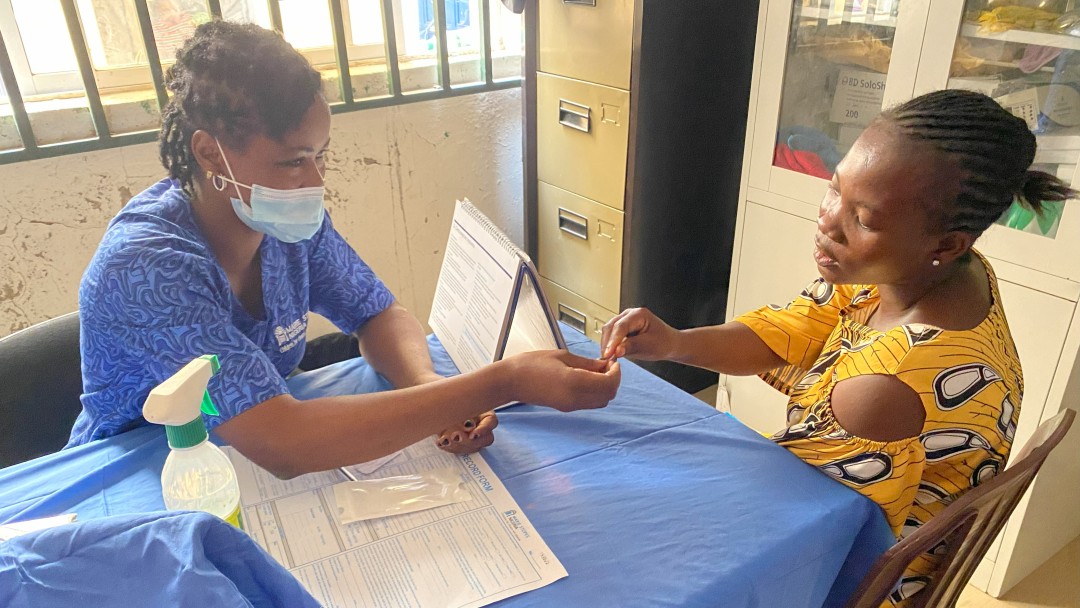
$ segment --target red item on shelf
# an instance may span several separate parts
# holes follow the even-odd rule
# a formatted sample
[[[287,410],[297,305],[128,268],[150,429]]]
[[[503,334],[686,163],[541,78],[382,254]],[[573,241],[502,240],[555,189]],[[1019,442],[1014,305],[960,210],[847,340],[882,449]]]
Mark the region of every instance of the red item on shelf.
[[[779,143],[776,148],[773,165],[823,179],[832,179],[832,173],[827,168],[821,158],[813,152],[793,150],[785,143]]]

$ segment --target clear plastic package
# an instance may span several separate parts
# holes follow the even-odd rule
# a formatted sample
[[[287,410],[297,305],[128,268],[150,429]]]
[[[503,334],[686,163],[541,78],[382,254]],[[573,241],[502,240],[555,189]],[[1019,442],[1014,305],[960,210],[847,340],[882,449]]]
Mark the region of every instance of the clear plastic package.
[[[421,473],[375,479],[343,482],[334,486],[335,501],[337,508],[337,517],[342,525],[359,521],[410,513],[469,500],[471,495],[464,485],[466,481],[458,470],[453,468],[443,468]]]

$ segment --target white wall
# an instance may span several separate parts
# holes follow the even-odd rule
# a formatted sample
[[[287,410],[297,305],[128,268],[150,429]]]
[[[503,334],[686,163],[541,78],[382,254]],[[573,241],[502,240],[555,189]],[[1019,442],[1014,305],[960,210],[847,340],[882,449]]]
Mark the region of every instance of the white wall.
[[[520,245],[523,232],[520,89],[510,90],[334,115],[328,177],[328,206],[337,228],[386,283],[405,306],[426,322],[456,197],[468,197]],[[78,282],[110,219],[132,196],[165,175],[157,159],[156,143],[0,166],[0,336],[77,308]],[[312,333],[322,333],[327,327],[313,322]]]

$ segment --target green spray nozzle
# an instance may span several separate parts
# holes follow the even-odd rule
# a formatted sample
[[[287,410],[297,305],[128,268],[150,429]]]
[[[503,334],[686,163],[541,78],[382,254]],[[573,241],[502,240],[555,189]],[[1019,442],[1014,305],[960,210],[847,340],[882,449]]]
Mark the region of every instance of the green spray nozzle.
[[[208,390],[204,390],[203,398],[200,407],[201,412],[213,416],[220,416],[220,412],[212,401],[210,396]],[[211,376],[216,375],[220,368],[220,364],[217,355],[204,355],[199,358],[210,362]]]
[[[215,355],[206,355],[193,360],[152,390],[143,405],[143,415],[147,421],[165,426],[169,444],[173,449],[197,446],[207,439],[207,432],[203,423],[202,413],[216,416],[220,413],[210,398],[207,388],[210,379],[221,367]]]
[[[170,377],[150,391],[143,406],[143,414],[147,421],[168,426],[180,426],[201,418],[201,413],[217,416],[221,415],[207,392],[209,380],[221,368],[215,355],[205,355],[191,361]]]

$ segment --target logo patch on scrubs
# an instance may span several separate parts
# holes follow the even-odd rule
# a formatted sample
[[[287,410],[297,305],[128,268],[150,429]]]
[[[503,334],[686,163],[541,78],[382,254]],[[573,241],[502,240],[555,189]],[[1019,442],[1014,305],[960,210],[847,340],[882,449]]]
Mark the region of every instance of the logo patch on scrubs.
[[[296,320],[287,327],[280,326],[274,327],[274,335],[281,353],[287,352],[293,348],[299,343],[301,338],[305,336],[308,318],[307,312],[302,317]]]

